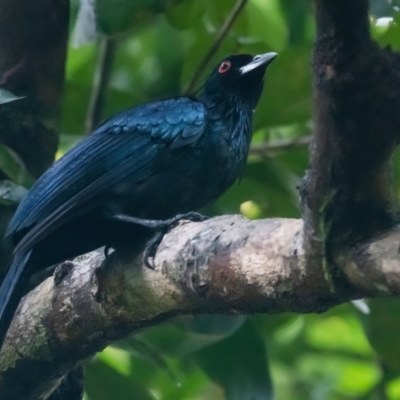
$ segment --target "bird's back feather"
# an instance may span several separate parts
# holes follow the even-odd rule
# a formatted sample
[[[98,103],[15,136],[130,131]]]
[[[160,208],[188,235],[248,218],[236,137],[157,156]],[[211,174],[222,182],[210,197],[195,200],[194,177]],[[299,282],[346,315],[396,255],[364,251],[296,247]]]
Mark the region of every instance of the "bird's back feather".
[[[25,251],[33,246],[45,236],[53,231],[66,220],[91,211],[127,181],[132,185],[145,179],[152,173],[154,157],[160,149],[167,147],[172,150],[192,143],[198,139],[204,131],[206,123],[206,112],[202,104],[187,97],[180,97],[139,106],[124,112],[107,121],[56,163],[40,178],[21,204],[8,227],[6,237],[30,229],[22,238],[17,238],[16,252]]]

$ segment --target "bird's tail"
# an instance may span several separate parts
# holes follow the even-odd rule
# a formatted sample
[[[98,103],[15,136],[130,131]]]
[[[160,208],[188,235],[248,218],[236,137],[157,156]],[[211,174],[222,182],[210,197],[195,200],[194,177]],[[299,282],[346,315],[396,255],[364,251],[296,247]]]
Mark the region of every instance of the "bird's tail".
[[[20,255],[16,255],[8,270],[4,280],[0,288],[0,350],[2,346],[9,327],[24,291],[29,275],[26,266],[29,260],[31,254],[31,250]]]

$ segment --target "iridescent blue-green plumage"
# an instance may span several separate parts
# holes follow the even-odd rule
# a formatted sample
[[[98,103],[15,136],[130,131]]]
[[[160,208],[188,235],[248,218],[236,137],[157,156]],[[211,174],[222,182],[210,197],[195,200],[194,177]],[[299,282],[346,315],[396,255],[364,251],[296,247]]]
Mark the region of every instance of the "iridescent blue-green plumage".
[[[91,135],[70,151],[67,157],[63,157],[48,170],[37,182],[19,207],[7,230],[6,235],[17,234],[30,227],[29,233],[16,246],[17,252],[30,248],[65,221],[92,210],[116,194],[122,195],[125,185],[129,185],[132,191],[152,174],[165,172],[155,163],[158,154],[162,153],[165,159],[167,153],[179,155],[175,160],[171,159],[171,167],[185,155],[173,150],[193,144],[205,132],[207,112],[203,104],[187,97],[181,97],[140,105],[133,109],[121,113],[103,124]]]
[[[28,279],[35,272],[59,262],[105,245],[116,247],[151,235],[149,229],[108,219],[113,209],[134,217],[150,219],[166,219],[178,214],[196,210],[216,199],[232,184],[242,172],[246,162],[252,133],[252,114],[261,93],[265,69],[276,54],[271,53],[261,56],[239,55],[229,57],[215,69],[206,82],[198,98],[180,97],[146,103],[118,114],[101,125],[93,134],[82,141],[59,160],[39,179],[19,206],[5,234],[11,237],[15,246],[15,258],[0,289],[0,346],[3,340]]]

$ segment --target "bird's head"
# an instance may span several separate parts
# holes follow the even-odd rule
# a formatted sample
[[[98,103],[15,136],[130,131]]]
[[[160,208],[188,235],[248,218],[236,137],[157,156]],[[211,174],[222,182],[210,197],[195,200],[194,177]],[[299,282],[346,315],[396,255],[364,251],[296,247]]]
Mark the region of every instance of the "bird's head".
[[[226,98],[238,98],[247,103],[254,109],[258,102],[262,92],[265,71],[272,61],[277,57],[277,53],[272,52],[254,56],[246,54],[231,55],[220,62],[207,79],[203,87],[202,96],[207,97],[216,98],[220,101]]]

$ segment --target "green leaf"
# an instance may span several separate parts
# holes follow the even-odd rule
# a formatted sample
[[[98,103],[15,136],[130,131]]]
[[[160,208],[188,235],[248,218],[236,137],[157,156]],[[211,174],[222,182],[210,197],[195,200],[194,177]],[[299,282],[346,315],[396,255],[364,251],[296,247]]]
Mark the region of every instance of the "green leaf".
[[[139,385],[133,380],[128,378],[121,369],[118,364],[111,365],[98,357],[97,357],[85,363],[85,388],[87,396],[89,400],[146,400],[155,400],[155,398],[144,388]]]
[[[373,37],[380,45],[382,47],[390,46],[393,51],[398,51],[400,48],[400,17],[399,6],[395,5],[397,6],[392,8],[392,21],[388,20],[386,24],[380,25],[378,26],[375,21],[372,22],[371,27],[371,32]]]
[[[8,180],[0,181],[0,203],[6,205],[19,204],[26,195],[28,191],[23,187],[15,183]]]
[[[273,399],[272,383],[270,378],[265,344],[262,338],[254,327],[250,322],[246,322],[241,329],[227,339],[200,351],[195,356],[196,359],[204,369],[209,376],[223,387],[225,391],[227,400],[266,400]]]
[[[35,180],[33,177],[27,170],[22,160],[16,153],[6,146],[0,144],[0,170],[8,177],[13,181],[18,184],[28,188],[34,184]]]
[[[168,370],[168,365],[162,353],[151,343],[141,340],[135,335],[135,336],[123,339],[114,344],[113,347],[122,349],[128,352],[149,363],[158,368]]]
[[[113,35],[122,34],[128,31],[137,32],[147,26],[152,22],[157,15],[168,11],[174,6],[182,2],[184,0],[81,0],[79,9],[73,33],[73,45],[77,47],[85,45],[94,41],[98,38],[98,34]]]
[[[278,154],[274,154],[273,159],[275,161],[282,166],[286,168],[292,173],[299,177],[303,176],[304,172],[307,168],[309,164],[309,155],[308,146],[297,147],[295,146],[292,148],[286,149]]]
[[[302,315],[286,313],[282,314],[259,314],[251,318],[257,329],[267,338],[275,335],[277,340],[287,346],[291,342],[299,338],[299,336],[303,334],[304,330],[304,319]],[[271,349],[270,353],[275,350]]]
[[[0,105],[3,104],[26,98],[26,96],[17,96],[15,95],[11,92],[5,89],[1,88],[0,89]]]
[[[399,319],[400,311],[400,300],[395,298],[391,299],[377,299],[369,300],[368,304],[370,308],[370,315],[360,315],[360,318],[363,323],[367,337],[371,345],[380,356],[390,365],[400,371],[400,323]]]
[[[214,206],[215,210],[213,214],[230,213],[241,213],[249,218],[252,217],[243,210],[244,203],[251,202],[260,210],[256,218],[276,216],[285,217],[299,217],[298,196],[296,185],[298,182],[298,178],[287,170],[284,165],[280,165],[270,158],[266,158],[261,160],[252,156],[247,165],[243,177],[238,183],[233,185],[227,192],[218,199]]]
[[[243,324],[246,320],[246,316],[242,315],[236,316],[214,315],[199,315],[180,324],[180,326],[190,332],[202,335],[206,335],[215,339],[214,341],[219,341],[235,333]]]
[[[277,59],[268,69],[266,75],[264,91],[256,110],[255,117],[255,128],[295,124],[300,124],[308,122],[311,118],[311,109],[312,101],[311,92],[310,69],[311,57],[310,48],[303,45],[304,46],[290,47],[280,53]],[[259,45],[256,46],[244,46],[243,50],[255,54],[262,52],[262,50]],[[288,77],[296,77],[293,79],[288,79]]]
[[[203,2],[196,0],[186,0],[177,5],[167,12],[167,18],[169,23],[174,27],[178,29],[189,29],[193,27],[199,20],[205,12],[205,6]]]
[[[183,357],[198,350],[211,345],[228,337],[234,333],[243,323],[246,317],[242,316],[201,315],[190,320],[186,319],[176,323],[150,329],[136,336],[136,338],[144,342],[149,346],[167,355],[175,357]]]
[[[270,157],[266,157],[262,160],[256,160],[249,162],[246,168],[245,175],[250,178],[262,184],[266,183],[277,191],[289,196],[293,196],[297,198],[298,194],[296,187],[298,180],[283,167],[281,166]]]
[[[215,33],[213,32],[206,31],[203,26],[196,26],[196,28],[191,31],[195,34],[195,38],[187,52],[182,69],[181,78],[181,87],[185,88],[191,80],[195,72],[215,39]],[[202,72],[195,89],[201,87],[203,81],[211,72],[212,68],[228,54],[237,52],[238,46],[237,42],[233,37],[229,36],[223,42],[206,67]]]
[[[307,30],[309,23],[311,19],[311,13],[312,3],[308,0],[297,0],[295,3],[291,0],[281,0],[282,7],[284,12],[286,16],[287,21],[289,30],[289,42],[294,45],[301,44],[306,38]]]
[[[288,36],[285,22],[283,18],[279,0],[271,0],[267,1],[263,0],[252,0],[247,4],[245,11],[245,16],[248,21],[248,25],[249,27],[247,35],[249,39],[260,41],[275,51],[280,52],[285,48]]]

